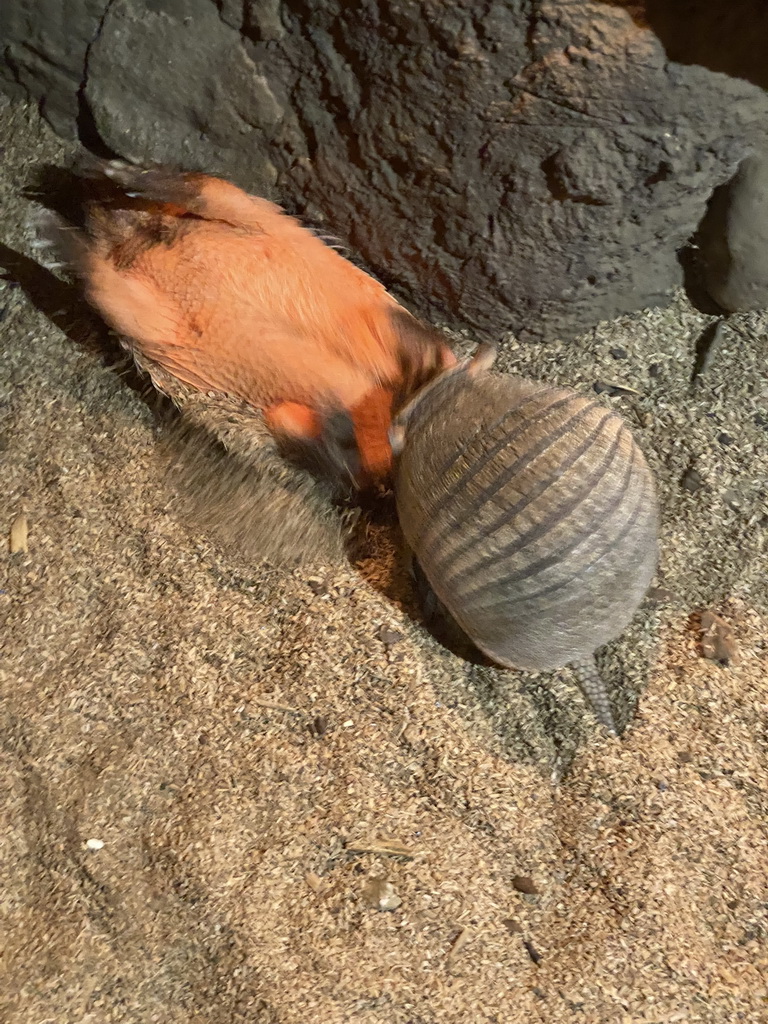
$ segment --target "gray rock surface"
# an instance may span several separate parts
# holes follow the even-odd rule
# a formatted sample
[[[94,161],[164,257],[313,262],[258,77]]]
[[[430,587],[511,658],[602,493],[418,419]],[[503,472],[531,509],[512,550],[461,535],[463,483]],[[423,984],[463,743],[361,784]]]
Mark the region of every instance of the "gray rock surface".
[[[3,58],[0,62],[0,77],[5,92],[21,94],[28,92],[32,98],[39,101],[42,112],[57,132],[66,138],[75,139],[84,127],[81,116],[81,91],[85,76],[90,43],[97,35],[108,0],[69,0],[65,4],[53,0],[5,0],[0,6],[0,42]]]
[[[275,134],[284,117],[287,101],[278,102],[262,70],[250,57],[238,32],[223,22],[211,0],[158,0],[146,6],[123,1],[109,5],[98,35],[90,51],[84,97],[100,136],[113,151],[139,162],[149,157],[159,162],[211,170],[234,177],[262,191],[271,189],[278,174],[269,157]]]
[[[438,6],[422,0],[245,0],[150,0],[68,0],[64,19],[59,0],[3,0],[0,27],[8,63],[1,74],[36,97],[56,130],[126,156],[200,167],[281,200],[339,235],[419,313],[495,337],[512,328],[520,337],[569,337],[598,320],[644,306],[666,303],[682,275],[676,252],[693,235],[714,189],[730,179],[768,127],[768,98],[757,85],[697,66],[670,63],[661,41],[636,12],[641,4],[570,3],[536,0],[450,0]]]
[[[709,293],[728,313],[768,308],[768,152],[761,152],[745,159],[733,179],[716,191],[701,227],[699,242],[703,259],[705,282]]]

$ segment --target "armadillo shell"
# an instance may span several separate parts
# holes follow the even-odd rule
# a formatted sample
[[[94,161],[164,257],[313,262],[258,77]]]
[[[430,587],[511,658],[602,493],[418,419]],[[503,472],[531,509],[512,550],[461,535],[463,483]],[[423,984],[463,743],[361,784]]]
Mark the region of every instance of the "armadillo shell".
[[[657,563],[658,511],[653,477],[625,422],[616,413],[577,393],[509,376],[482,374],[474,378],[462,373],[447,376],[433,385],[412,410],[396,477],[397,506],[402,530],[439,600],[483,652],[505,666],[528,670],[549,670],[586,659],[628,626],[650,583]]]

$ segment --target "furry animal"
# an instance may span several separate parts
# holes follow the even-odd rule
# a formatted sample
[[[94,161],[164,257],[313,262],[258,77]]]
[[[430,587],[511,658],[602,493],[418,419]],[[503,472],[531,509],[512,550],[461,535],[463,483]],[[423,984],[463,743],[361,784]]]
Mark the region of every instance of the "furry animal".
[[[94,164],[92,198],[85,202],[85,225],[81,231],[48,213],[37,229],[82,282],[86,296],[159,389],[180,405],[191,390],[258,409],[273,436],[289,450],[300,451],[320,474],[362,487],[388,477],[392,459],[388,434],[393,412],[438,372],[456,362],[441,334],[410,315],[380,284],[271,201],[248,194],[227,181],[201,174],[183,174],[162,168],[143,169],[114,161]]]

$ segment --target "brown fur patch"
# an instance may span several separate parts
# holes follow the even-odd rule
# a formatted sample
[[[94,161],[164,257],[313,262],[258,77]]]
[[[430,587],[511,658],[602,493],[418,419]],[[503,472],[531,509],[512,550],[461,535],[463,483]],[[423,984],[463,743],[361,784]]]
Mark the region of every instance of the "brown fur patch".
[[[141,219],[136,218],[132,231],[113,247],[109,255],[116,269],[123,270],[130,268],[142,255],[160,244],[169,249],[185,231],[186,227],[184,220],[158,212],[154,212]]]

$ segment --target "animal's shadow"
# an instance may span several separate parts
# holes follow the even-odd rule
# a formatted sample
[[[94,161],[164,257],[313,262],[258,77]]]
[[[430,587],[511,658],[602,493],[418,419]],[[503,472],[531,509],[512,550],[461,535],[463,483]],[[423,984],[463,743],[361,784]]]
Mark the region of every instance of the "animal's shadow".
[[[451,653],[470,664],[490,666],[492,662],[479,651],[438,600],[417,560],[410,553],[400,530],[394,496],[391,490],[383,493],[370,492],[358,496],[356,504],[362,513],[348,545],[349,558],[361,576],[390,601],[403,609],[410,619],[429,632],[433,639]],[[387,562],[389,571],[384,580],[379,572],[371,572],[367,569],[372,562],[378,567]]]

